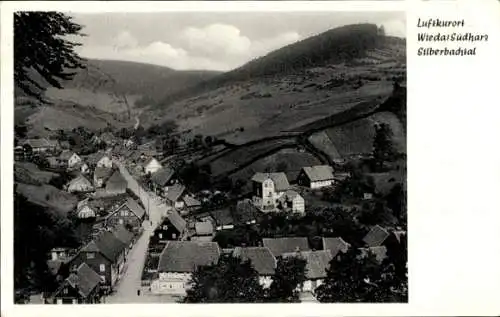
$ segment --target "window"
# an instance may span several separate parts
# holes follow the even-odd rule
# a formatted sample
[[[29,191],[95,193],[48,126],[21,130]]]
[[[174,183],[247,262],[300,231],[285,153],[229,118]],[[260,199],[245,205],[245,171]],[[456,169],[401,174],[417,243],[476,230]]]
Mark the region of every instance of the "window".
[[[77,299],[72,299],[72,304],[78,304],[78,303]]]
[[[63,289],[63,294],[66,295],[68,294],[68,289],[66,288]]]
[[[158,235],[160,240],[161,238],[162,240],[162,233],[159,233]]]
[[[56,303],[59,304],[63,304],[63,303],[62,299],[57,299]]]
[[[100,264],[100,272],[105,272],[105,264]]]
[[[172,235],[173,240],[174,239],[178,238],[177,237],[177,236],[174,232]]]
[[[90,252],[88,253],[87,254],[87,259],[94,259],[95,257],[95,253],[91,252]]]

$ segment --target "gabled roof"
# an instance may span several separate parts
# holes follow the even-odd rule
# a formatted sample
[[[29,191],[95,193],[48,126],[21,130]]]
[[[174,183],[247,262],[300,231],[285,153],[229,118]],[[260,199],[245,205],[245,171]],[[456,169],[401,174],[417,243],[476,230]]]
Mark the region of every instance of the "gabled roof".
[[[173,202],[177,201],[181,196],[183,193],[185,189],[185,186],[177,183],[171,186],[165,188],[165,198]]]
[[[23,145],[29,145],[33,148],[51,147],[49,146],[51,146],[47,140],[48,139],[42,138],[40,139],[28,139],[23,142]]]
[[[254,181],[260,183],[264,182],[265,180],[270,178],[270,179],[274,182],[275,190],[280,191],[284,191],[288,189],[290,185],[289,184],[286,174],[282,172],[274,173],[259,173],[261,172],[257,173],[252,177],[252,181]]]
[[[213,234],[214,230],[213,225],[210,221],[206,221],[202,222],[196,222],[195,225],[195,230],[197,235],[209,235]]]
[[[127,181],[125,179],[121,174],[119,170],[116,170],[112,175],[107,181],[107,184],[115,184],[113,185],[123,184],[127,185]]]
[[[263,246],[269,248],[272,253],[275,257],[281,256],[282,254],[287,253],[299,251],[308,251],[310,250],[307,237],[285,237],[283,238],[263,238]]]
[[[305,270],[306,278],[311,280],[325,278],[327,275],[327,270],[329,267],[330,262],[333,258],[329,250],[322,250],[318,251],[313,251],[295,252],[287,253],[283,254],[283,257],[298,257],[302,258],[306,260],[306,266]]]
[[[133,237],[134,237],[133,233],[127,230],[123,225],[118,225],[120,226],[115,227],[113,231],[113,233],[117,239],[124,243],[124,244],[128,245],[133,241]]]
[[[374,225],[371,229],[363,239],[363,243],[364,241],[368,247],[374,247],[382,245],[389,235],[389,233],[385,229],[378,225]]]
[[[360,255],[362,258],[367,256],[370,252],[374,254],[377,261],[380,263],[387,257],[387,248],[384,246],[375,246],[377,247],[362,248],[358,249],[360,250]]]
[[[150,158],[146,160],[144,165],[145,167],[153,163],[158,165],[161,166],[162,166],[160,162],[155,158],[154,157],[150,157]]]
[[[104,231],[93,241],[87,245],[85,251],[89,252],[99,252],[103,254],[107,259],[115,264],[117,259],[121,252],[128,246],[122,242],[115,237],[112,233],[108,231]]]
[[[167,183],[173,176],[175,172],[174,170],[167,167],[164,167],[152,174],[151,179],[152,182],[160,186],[165,186]]]
[[[98,152],[88,155],[85,160],[90,164],[93,165],[97,164],[102,158],[108,156],[104,151],[98,151]]]
[[[113,171],[113,169],[105,167],[96,167],[94,173],[94,177],[99,179],[101,178],[106,179],[112,175]]]
[[[129,197],[127,197],[126,201],[117,208],[116,211],[120,210],[122,207],[126,206],[132,212],[141,220],[145,213],[145,211],[133,198]]]
[[[111,133],[109,132],[105,132],[100,135],[100,138],[103,142],[108,143],[113,143],[120,142],[120,139],[116,137]]]
[[[195,198],[188,195],[186,195],[183,199],[187,207],[196,207],[201,206],[201,202],[196,199]]]
[[[85,263],[82,263],[77,269],[75,273],[73,273],[66,279],[69,284],[74,288],[78,290],[79,294],[84,297],[87,297],[99,284],[101,280],[98,274],[91,268]]]
[[[59,159],[67,161],[68,160],[72,157],[75,153],[69,150],[63,150],[59,156]]]
[[[70,181],[68,184],[68,187],[70,187],[74,185],[79,183],[86,186],[90,188],[93,188],[92,184],[87,178],[82,175],[80,175]]]
[[[187,224],[186,222],[179,213],[175,210],[172,210],[167,213],[167,217],[166,217],[170,222],[179,232],[183,232],[185,229]]]
[[[240,247],[236,247],[234,250],[233,255],[239,257],[244,261],[250,260],[252,265],[259,274],[265,276],[274,275],[277,263],[275,258],[271,252],[268,247],[246,247],[244,248]]]
[[[217,226],[221,226],[232,225],[234,224],[234,220],[230,210],[228,209],[230,208],[222,208],[224,209],[219,209],[211,211],[210,212],[211,217],[213,218]]]
[[[323,242],[323,249],[325,250],[329,250],[332,256],[332,257],[336,257],[339,252],[346,253],[349,247],[349,244],[342,239],[341,237],[337,237],[331,238],[324,237],[322,238]]]
[[[158,272],[183,272],[190,273],[195,271],[196,267],[201,266],[205,266],[215,264],[218,262],[220,255],[220,250],[218,244],[214,242],[184,241],[168,241],[164,249],[160,255],[160,258],[158,266]]]
[[[317,165],[319,166],[303,167],[303,169],[310,181],[315,181],[334,180],[333,169],[331,166],[327,165]]]
[[[58,147],[60,144],[58,140],[48,139],[46,139],[47,143],[50,147]]]

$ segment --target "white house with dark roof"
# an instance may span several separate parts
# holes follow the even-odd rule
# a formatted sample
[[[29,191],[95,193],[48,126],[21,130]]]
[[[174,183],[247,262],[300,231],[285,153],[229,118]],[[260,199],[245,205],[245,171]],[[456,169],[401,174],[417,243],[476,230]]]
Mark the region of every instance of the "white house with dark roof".
[[[319,166],[303,167],[297,179],[298,184],[302,186],[308,187],[313,189],[331,186],[334,182],[334,171],[332,166],[326,165],[317,165]]]
[[[160,256],[158,267],[158,278],[151,283],[151,292],[154,294],[167,294],[181,296],[185,296],[192,274],[198,266],[204,266],[216,264],[218,262],[221,252],[219,245],[215,242],[183,241],[168,241]]]
[[[277,265],[277,261],[272,253],[269,248],[265,247],[236,247],[233,252],[233,256],[239,257],[243,261],[249,260],[254,268],[259,274],[259,284],[265,288],[269,288],[272,282],[272,277],[274,276]]]
[[[323,281],[327,276],[327,271],[330,265],[330,262],[333,258],[329,250],[320,250],[318,251],[306,251],[298,252],[286,253],[281,256],[286,257],[296,257],[304,259],[306,261],[306,265],[305,270],[306,280],[301,287],[299,285],[299,290],[302,292],[308,292],[314,294],[315,289],[323,283]]]
[[[253,195],[252,200],[255,206],[264,212],[270,212],[275,211],[280,199],[290,187],[289,183],[285,173],[279,172],[281,173],[257,173],[252,177],[253,189]]]
[[[77,207],[77,216],[79,219],[83,219],[94,218],[97,216],[98,212],[95,207],[90,204],[89,202],[89,198],[87,198],[82,201],[78,202]]]
[[[75,153],[69,150],[63,150],[59,156],[58,159],[61,165],[71,169],[73,168],[82,162],[82,160],[80,156],[79,156]]]
[[[280,198],[281,205],[284,210],[289,210],[294,213],[304,214],[305,212],[305,201],[303,197],[297,192],[293,190],[287,190],[284,195]]]
[[[82,193],[90,192],[94,190],[94,187],[90,181],[85,177],[82,175],[80,175],[70,181],[67,185],[67,191],[71,193],[79,192]]]
[[[162,168],[162,164],[155,158],[153,157],[146,161],[146,162],[144,165],[144,172],[147,174],[152,174],[158,171]]]

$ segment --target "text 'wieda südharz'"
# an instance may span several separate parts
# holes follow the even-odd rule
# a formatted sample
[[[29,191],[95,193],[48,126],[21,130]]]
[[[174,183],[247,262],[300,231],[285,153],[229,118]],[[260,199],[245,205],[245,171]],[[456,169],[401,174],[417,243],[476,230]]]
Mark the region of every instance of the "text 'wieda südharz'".
[[[418,56],[461,56],[476,55],[477,46],[473,45],[470,45],[471,43],[486,42],[488,41],[488,35],[468,32],[458,32],[453,30],[463,28],[465,25],[465,20],[443,20],[436,18],[423,19],[419,18],[417,23],[417,27],[423,29],[444,29],[444,31],[440,31],[430,32],[426,31],[422,32],[418,32],[418,42],[430,42],[443,44],[444,43],[454,43],[459,44],[452,47],[437,48],[429,46],[421,46],[418,50]]]

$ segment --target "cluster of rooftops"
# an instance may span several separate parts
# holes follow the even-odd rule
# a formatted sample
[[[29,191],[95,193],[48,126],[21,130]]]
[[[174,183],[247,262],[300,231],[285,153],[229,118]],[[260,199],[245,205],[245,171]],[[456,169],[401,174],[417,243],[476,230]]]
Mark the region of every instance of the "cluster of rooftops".
[[[237,247],[229,249],[221,249],[216,242],[184,241],[168,241],[160,255],[158,267],[158,273],[166,273],[170,272],[181,273],[192,273],[199,266],[216,264],[222,255],[229,254],[240,257],[243,261],[250,260],[256,271],[262,276],[272,276],[275,272],[278,257],[300,257],[306,260],[306,278],[311,279],[319,279],[325,277],[331,260],[341,254],[346,252],[351,246],[340,237],[322,237],[323,250],[311,250],[307,237],[284,237],[282,238],[264,238],[260,247]],[[396,231],[390,233],[376,224],[363,239],[366,247],[360,248],[361,254],[365,255],[372,251],[380,262],[385,259],[387,250],[384,244],[391,234],[398,240],[404,232]]]

